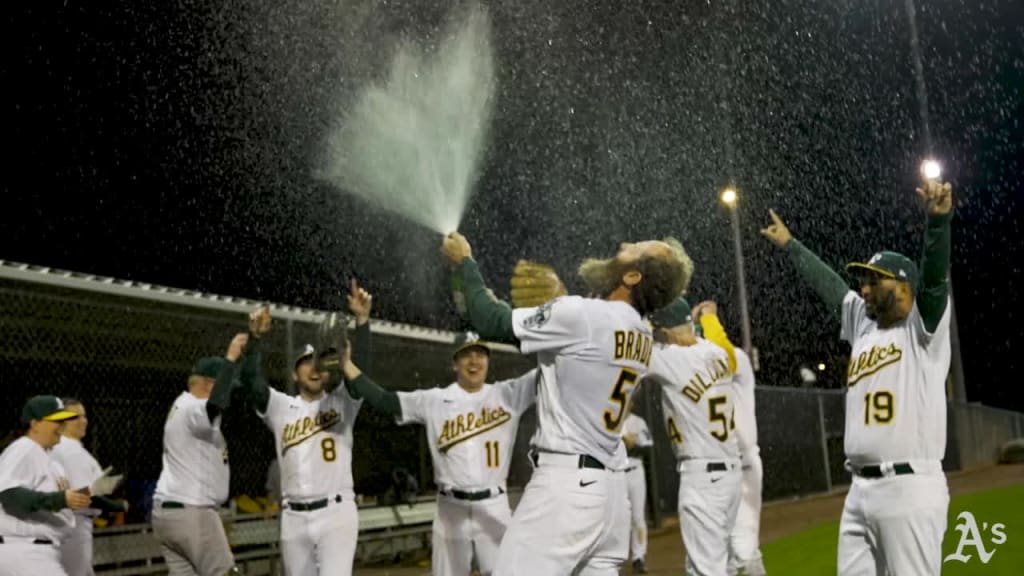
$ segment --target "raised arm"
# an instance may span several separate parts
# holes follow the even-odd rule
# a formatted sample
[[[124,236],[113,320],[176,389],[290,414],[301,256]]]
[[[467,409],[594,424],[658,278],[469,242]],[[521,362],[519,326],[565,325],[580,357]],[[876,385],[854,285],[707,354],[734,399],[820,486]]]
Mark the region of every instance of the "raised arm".
[[[219,372],[209,398],[206,404],[207,415],[211,423],[219,415],[228,410],[230,406],[232,385],[237,373],[238,361],[249,340],[249,335],[241,332],[233,338],[225,355],[228,362]]]
[[[365,290],[360,288],[357,282],[354,278],[350,285],[350,292],[348,296],[348,305],[356,320],[356,324],[352,354],[352,359],[355,365],[368,369],[371,365],[372,359],[371,335],[369,319],[372,306],[372,296]]]
[[[732,374],[736,372],[737,363],[734,344],[730,340],[717,315],[717,303],[710,301],[705,301],[697,305],[693,311],[693,316],[700,325],[704,338],[723,349],[727,353],[729,370]]]
[[[359,368],[353,361],[351,355],[351,349],[347,349],[344,359],[344,373],[349,392],[354,398],[362,398],[375,409],[383,413],[400,418],[402,413],[400,400],[395,392],[382,388],[366,375]]]
[[[467,240],[460,233],[452,232],[443,241],[442,251],[453,267],[453,273],[461,274],[462,288],[465,299],[469,321],[481,338],[488,341],[518,344],[512,325],[512,309],[508,304],[497,299],[492,291],[488,289],[476,263],[472,258],[471,248]]]
[[[815,254],[794,238],[784,223],[774,210],[770,210],[772,224],[761,230],[762,234],[778,247],[785,249],[797,270],[805,281],[809,283],[825,303],[829,309],[837,315],[841,314],[843,300],[851,290],[844,280]]]
[[[917,193],[925,207],[928,217],[925,235],[921,267],[922,272],[921,283],[917,295],[917,304],[926,329],[930,333],[936,329],[946,309],[949,294],[948,281],[951,247],[952,189],[950,184],[928,179],[923,188],[917,189]]]
[[[270,331],[271,319],[269,308],[264,307],[250,314],[249,319],[250,338],[241,358],[240,374],[242,385],[248,400],[260,414],[265,413],[269,403],[270,389],[262,369],[262,337]]]

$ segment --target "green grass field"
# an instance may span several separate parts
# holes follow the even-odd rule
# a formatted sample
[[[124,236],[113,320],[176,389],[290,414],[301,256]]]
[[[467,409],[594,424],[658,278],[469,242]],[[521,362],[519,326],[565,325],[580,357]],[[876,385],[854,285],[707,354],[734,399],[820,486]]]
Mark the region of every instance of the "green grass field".
[[[987,564],[983,564],[973,546],[965,547],[963,554],[972,556],[967,564],[956,561],[943,562],[943,575],[1018,576],[1024,573],[1024,547],[1021,540],[1024,536],[1024,484],[952,498],[949,512],[949,522],[943,544],[943,559],[955,552],[962,533],[956,530],[958,515],[965,510],[973,514],[986,551],[994,553]],[[838,534],[838,521],[812,528],[762,547],[767,573],[791,576],[824,576],[836,573],[836,554]],[[1004,523],[1005,542],[999,545],[993,544],[992,524]]]

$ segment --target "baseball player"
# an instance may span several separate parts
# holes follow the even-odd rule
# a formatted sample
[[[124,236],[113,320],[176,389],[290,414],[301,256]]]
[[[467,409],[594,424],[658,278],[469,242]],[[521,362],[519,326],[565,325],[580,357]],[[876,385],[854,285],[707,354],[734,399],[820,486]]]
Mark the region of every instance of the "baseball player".
[[[692,575],[723,576],[727,573],[729,540],[740,499],[740,456],[733,416],[734,393],[732,380],[735,369],[734,350],[718,320],[714,303],[702,302],[692,314],[687,300],[681,298],[650,316],[658,342],[653,351],[650,371],[643,381],[660,385],[667,432],[672,444],[680,477],[678,499],[679,521],[686,552],[686,573]],[[708,340],[695,336],[693,316],[698,319]]]
[[[328,389],[329,373],[321,368],[323,358],[334,352],[307,345],[295,355],[292,366],[298,394],[292,397],[268,386],[261,368],[260,337],[269,331],[271,318],[268,308],[253,313],[250,318],[251,345],[247,347],[243,358],[241,378],[250,402],[274,435],[280,471],[282,560],[288,576],[339,576],[351,574],[358,536],[358,517],[352,473],[352,453],[353,427],[363,400],[353,398],[343,385]],[[356,318],[355,351],[362,365],[368,365],[370,333],[369,322],[372,298],[353,281],[348,299],[350,309]]]
[[[89,489],[101,481],[111,483],[110,490],[121,480],[121,476],[110,476],[101,469],[97,461],[83,446],[82,439],[87,433],[88,420],[85,408],[81,401],[67,397],[63,400],[64,410],[76,413],[79,417],[66,421],[60,442],[51,450],[51,457],[62,465],[72,489]],[[104,511],[110,512],[127,511],[127,501],[94,494],[90,507],[75,510],[75,525],[60,546],[62,565],[69,576],[93,576],[93,519]]]
[[[741,498],[733,529],[730,535],[729,558],[729,576],[762,576],[766,574],[759,546],[759,534],[763,472],[757,438],[757,426],[755,414],[755,380],[753,367],[749,357],[741,348],[735,348],[736,368],[734,379],[734,400],[736,427],[735,431],[739,444],[742,466]]]
[[[225,357],[205,357],[196,362],[188,379],[188,389],[177,397],[166,418],[163,437],[163,465],[153,497],[152,526],[171,576],[219,576],[236,570],[232,553],[218,510],[228,498],[230,476],[227,445],[220,428],[222,415],[230,406],[232,382],[235,376],[235,366],[248,340],[248,334],[238,334],[232,339]]]
[[[628,465],[626,469],[626,480],[631,519],[631,556],[633,560],[633,569],[635,573],[647,573],[645,561],[647,546],[646,497],[646,478],[643,457],[653,447],[653,440],[645,420],[630,410],[622,429],[622,437],[628,454]]]
[[[7,447],[0,456],[0,576],[67,575],[61,564],[59,548],[74,526],[75,516],[71,510],[88,508],[91,499],[87,488],[84,493],[71,489],[63,468],[48,453],[60,440],[60,434],[65,422],[78,417],[76,413],[66,410],[61,401],[53,396],[36,396],[27,401],[23,408],[21,418],[24,434]]]
[[[669,303],[686,288],[693,265],[678,244],[656,241],[622,244],[614,259],[584,261],[579,272],[594,297],[562,296],[539,307],[513,309],[490,294],[472,257],[470,245],[462,235],[453,232],[444,239],[442,249],[450,264],[460,268],[468,318],[481,337],[493,341],[517,342],[523,354],[537,353],[540,374],[537,394],[538,429],[532,440],[531,458],[535,469],[502,542],[494,575],[574,574],[614,575],[629,555],[629,513],[624,471],[629,465],[620,432],[630,398],[649,364],[652,345],[651,331],[642,316]]]
[[[845,452],[853,480],[846,498],[840,525],[837,572],[841,575],[890,574],[939,575],[942,563],[941,545],[946,526],[949,495],[941,464],[946,442],[946,412],[944,384],[950,364],[950,309],[947,278],[951,245],[952,191],[950,185],[929,179],[917,192],[928,213],[921,270],[907,257],[891,251],[878,252],[865,263],[853,263],[847,266],[859,276],[860,292],[851,291],[843,280],[795,238],[774,211],[770,212],[772,223],[761,232],[788,253],[798,270],[842,321],[840,337],[851,345],[846,398]]]
[[[432,573],[436,576],[467,576],[470,572],[475,550],[480,575],[488,576],[494,571],[499,545],[512,515],[506,492],[506,481],[520,417],[535,402],[537,373],[535,369],[515,379],[486,384],[490,354],[490,347],[473,334],[459,336],[452,358],[456,381],[448,386],[410,392],[395,392],[383,389],[367,377],[350,360],[346,363],[345,376],[356,395],[364,398],[374,408],[394,416],[400,424],[416,423],[425,425],[439,494],[437,511],[433,524]]]

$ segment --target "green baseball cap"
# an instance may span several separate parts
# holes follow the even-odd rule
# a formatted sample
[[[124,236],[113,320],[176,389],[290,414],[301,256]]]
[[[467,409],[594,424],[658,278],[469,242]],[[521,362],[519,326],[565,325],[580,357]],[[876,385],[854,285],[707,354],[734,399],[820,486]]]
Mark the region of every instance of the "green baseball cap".
[[[888,251],[882,251],[875,254],[865,263],[855,262],[847,264],[847,271],[855,272],[866,270],[884,277],[910,283],[912,288],[916,288],[918,281],[918,272],[917,265],[907,257],[896,252]]]
[[[693,322],[691,308],[688,302],[685,298],[681,297],[672,303],[652,313],[649,318],[652,325],[656,328],[672,328]]]
[[[455,339],[455,348],[452,355],[453,359],[457,358],[460,353],[471,348],[479,348],[489,355],[491,350],[487,342],[483,341],[476,333],[470,332],[458,334]]]
[[[27,424],[35,420],[55,421],[59,422],[74,419],[80,417],[77,413],[65,410],[63,402],[55,396],[41,395],[30,398],[22,409],[21,419],[23,423]]]
[[[205,357],[197,361],[193,367],[191,373],[193,375],[197,375],[209,378],[217,378],[222,368],[227,365],[228,361],[222,357]]]

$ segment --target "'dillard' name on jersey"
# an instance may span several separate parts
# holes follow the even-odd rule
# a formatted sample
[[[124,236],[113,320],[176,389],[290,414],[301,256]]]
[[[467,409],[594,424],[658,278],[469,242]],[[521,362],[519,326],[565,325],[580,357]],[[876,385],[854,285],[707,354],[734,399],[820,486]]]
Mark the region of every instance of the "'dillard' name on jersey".
[[[890,343],[887,347],[872,346],[870,350],[862,351],[855,359],[851,358],[848,369],[848,386],[853,386],[865,377],[878,372],[884,368],[899,362],[902,357],[902,350],[897,347],[895,343]]]
[[[652,349],[652,339],[647,335],[639,331],[624,331],[620,330],[614,332],[614,360],[630,360],[642,363],[646,366],[649,366]]]
[[[682,389],[682,394],[695,403],[699,403],[704,393],[713,387],[723,378],[730,374],[727,362],[721,359],[716,359],[713,366],[713,369],[705,373],[697,372]]]
[[[500,406],[496,408],[482,407],[479,412],[470,412],[448,419],[444,423],[441,434],[438,439],[438,450],[443,454],[454,446],[471,438],[499,427],[509,421],[513,417],[510,413]]]
[[[285,425],[282,434],[282,456],[289,448],[293,447],[340,422],[341,418],[339,413],[335,408],[328,411],[321,411],[314,417],[303,417]]]

